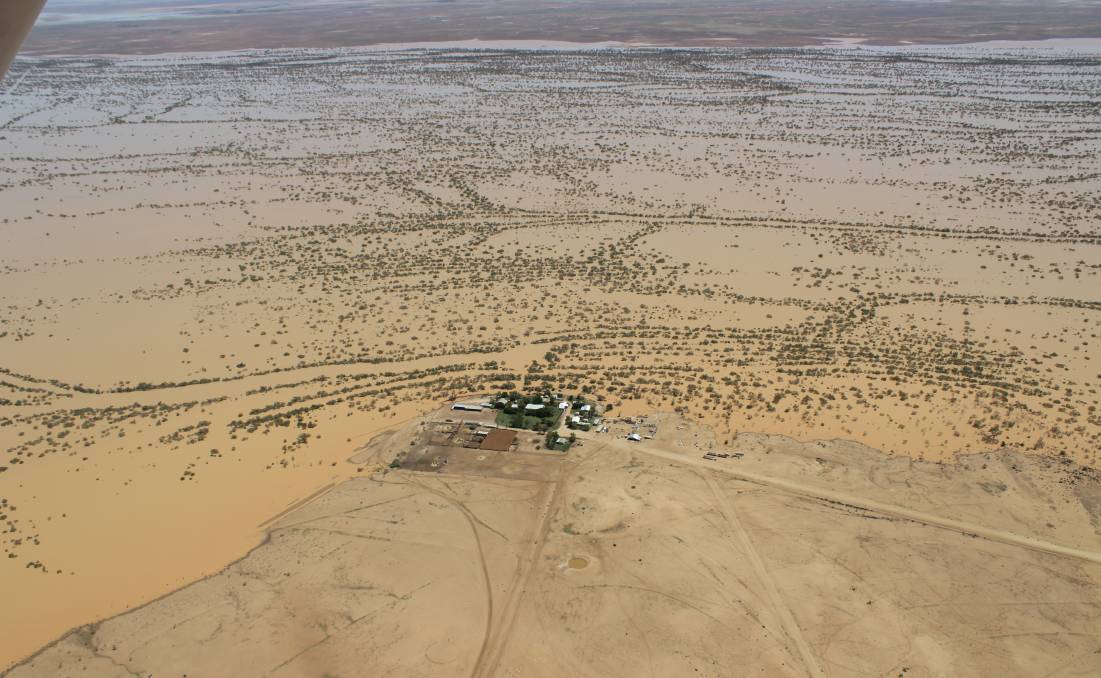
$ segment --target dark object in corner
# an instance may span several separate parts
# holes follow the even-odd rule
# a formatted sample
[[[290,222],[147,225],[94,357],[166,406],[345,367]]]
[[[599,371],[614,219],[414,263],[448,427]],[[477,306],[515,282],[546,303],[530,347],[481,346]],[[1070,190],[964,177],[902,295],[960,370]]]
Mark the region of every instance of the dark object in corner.
[[[14,57],[23,41],[33,25],[40,11],[45,4],[45,0],[5,0],[0,6],[0,81],[2,81]]]

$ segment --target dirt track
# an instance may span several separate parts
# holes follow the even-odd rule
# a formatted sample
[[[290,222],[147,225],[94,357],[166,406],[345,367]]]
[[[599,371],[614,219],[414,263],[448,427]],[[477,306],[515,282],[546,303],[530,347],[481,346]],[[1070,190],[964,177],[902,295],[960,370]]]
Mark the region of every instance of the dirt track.
[[[871,471],[808,459],[795,476],[763,459],[720,465],[942,519],[937,524],[967,531],[974,525],[1039,542],[1094,553],[1099,546],[1088,516],[1101,497],[1029,485],[1069,462],[1101,469],[1098,315],[1101,274],[1101,181],[1095,166],[1101,127],[1101,56],[1078,41],[1037,47],[743,50],[362,49],[17,60],[0,97],[0,213],[0,574],[7,585],[0,663],[5,668],[74,626],[118,615],[224,568],[262,541],[269,521],[319,489],[371,474],[379,465],[344,463],[364,439],[464,393],[485,393],[533,378],[553,391],[589,390],[626,415],[673,409],[712,428],[719,448],[741,431],[862,443],[892,456]],[[1005,446],[1054,463],[1019,472],[999,461],[960,474],[953,458]],[[117,49],[154,49],[151,21],[91,35]],[[626,592],[670,589],[616,581],[632,620],[630,634],[648,630]],[[544,480],[543,469],[518,457],[510,480]],[[179,31],[171,39],[186,42],[243,37]],[[744,505],[736,500],[739,518],[768,562]],[[863,511],[868,520],[916,515]],[[97,3],[80,3],[89,13],[118,11]],[[815,497],[814,510],[845,509]]]
[[[728,498],[715,482],[710,472],[705,471],[703,475],[714,496],[720,511],[741,543],[744,550],[749,556],[758,579],[766,590],[771,606],[780,619],[785,632],[795,646],[809,676],[820,676],[824,675],[810,647],[807,643],[787,604],[778,590],[751,538],[739,521],[735,510]]]
[[[724,675],[744,671],[783,676],[850,676],[891,673],[904,665],[911,676],[1034,676],[1064,667],[1070,675],[1089,675],[1101,667],[1092,649],[1101,638],[1101,615],[1088,602],[1101,577],[1095,553],[1029,538],[992,526],[1006,511],[990,504],[991,524],[951,519],[865,497],[884,490],[883,457],[839,443],[796,443],[788,439],[748,436],[733,445],[745,457],[708,462],[692,455],[713,444],[713,437],[680,423],[649,444],[589,438],[567,455],[497,453],[455,448],[445,471],[383,473],[342,483],[275,520],[267,543],[224,571],[132,612],[69,634],[11,672],[12,676],[159,674],[289,676],[349,673],[367,664],[384,673],[456,677],[551,676]],[[1044,504],[1070,505],[1073,486],[1012,460],[1033,489],[1051,493]],[[409,448],[410,432],[381,434],[356,457],[360,465]],[[801,476],[801,465],[842,464],[847,473],[828,491]],[[926,468],[915,467],[890,482],[924,488]],[[960,504],[956,490],[945,485],[938,499]],[[969,504],[990,502],[977,485]],[[1082,514],[1063,509],[1066,523],[1085,520]],[[986,457],[982,478],[997,473]]]
[[[849,494],[839,493],[782,479],[739,470],[725,465],[651,447],[639,446],[638,450],[646,454],[683,464],[701,467],[751,482],[770,486],[789,493],[811,497],[901,518],[930,526],[952,530],[968,536],[974,536],[1036,551],[1101,564],[1101,552],[1078,549],[972,523],[967,523],[876,501]],[[627,446],[617,441],[616,445]]]

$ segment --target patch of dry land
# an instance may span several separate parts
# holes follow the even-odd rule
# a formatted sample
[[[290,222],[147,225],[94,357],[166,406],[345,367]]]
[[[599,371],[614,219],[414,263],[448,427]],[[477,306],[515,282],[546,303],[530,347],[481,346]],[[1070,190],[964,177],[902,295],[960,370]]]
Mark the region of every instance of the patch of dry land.
[[[718,457],[711,436],[678,417],[663,416],[655,438],[637,444],[606,434],[584,434],[567,454],[526,449],[504,452],[427,445],[432,422],[420,422],[381,436],[354,456],[354,463],[383,464],[400,449],[412,469],[423,455],[447,455],[441,470],[381,472],[348,480],[306,505],[271,522],[266,542],[219,573],[122,616],[78,628],[11,672],[16,676],[234,675],[617,676],[742,675],[811,676],[1092,676],[1101,670],[1101,614],[1096,610],[1101,558],[1095,547],[1101,477],[1074,464],[1007,451],[967,456],[952,466],[887,457],[860,444],[842,441],[801,443],[780,436],[741,435]]]
[[[698,675],[1086,676],[1101,673],[1101,488],[1099,484],[1101,353],[1101,57],[1095,49],[970,48],[524,51],[503,49],[291,50],[145,58],[45,57],[16,60],[0,99],[0,663],[15,675]],[[587,394],[606,417],[565,453],[543,451],[528,433],[507,453],[437,444],[431,427],[456,414],[440,405],[506,391]]]

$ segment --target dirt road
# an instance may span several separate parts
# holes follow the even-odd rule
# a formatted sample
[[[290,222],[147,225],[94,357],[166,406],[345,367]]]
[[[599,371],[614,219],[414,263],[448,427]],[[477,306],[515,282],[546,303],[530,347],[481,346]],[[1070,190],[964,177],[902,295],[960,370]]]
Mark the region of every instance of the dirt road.
[[[747,531],[743,527],[729,498],[715,480],[713,473],[705,472],[701,474],[705,479],[715,498],[721,513],[737,537],[743,551],[747,554],[785,633],[793,644],[809,675],[813,677],[825,676],[790,609],[784,600]]]
[[[1061,545],[1005,531],[943,517],[844,493],[835,492],[791,481],[740,470],[718,463],[644,445],[631,444],[624,441],[614,441],[610,443],[677,463],[697,466],[729,475],[747,481],[768,486],[791,493],[843,504],[932,526],[955,531],[963,534],[1059,556],[1078,559],[1101,564],[1101,553]]]

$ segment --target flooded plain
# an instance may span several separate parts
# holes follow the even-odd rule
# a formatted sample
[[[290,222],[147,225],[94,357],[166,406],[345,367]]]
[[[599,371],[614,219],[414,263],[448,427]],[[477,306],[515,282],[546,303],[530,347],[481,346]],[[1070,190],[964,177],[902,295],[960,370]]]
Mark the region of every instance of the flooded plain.
[[[7,667],[76,627],[132,609],[226,567],[263,541],[272,519],[353,477],[365,487],[379,468],[347,461],[368,440],[462,394],[511,389],[587,392],[617,415],[667,411],[711,430],[716,446],[732,446],[747,433],[858,442],[895,459],[954,468],[960,457],[1002,450],[1091,469],[1101,462],[1101,298],[1101,56],[1087,49],[1001,47],[720,50],[313,49],[130,58],[46,57],[17,60],[0,100],[0,576],[3,583],[0,666]],[[554,563],[593,577],[592,552],[583,544],[557,550]]]

